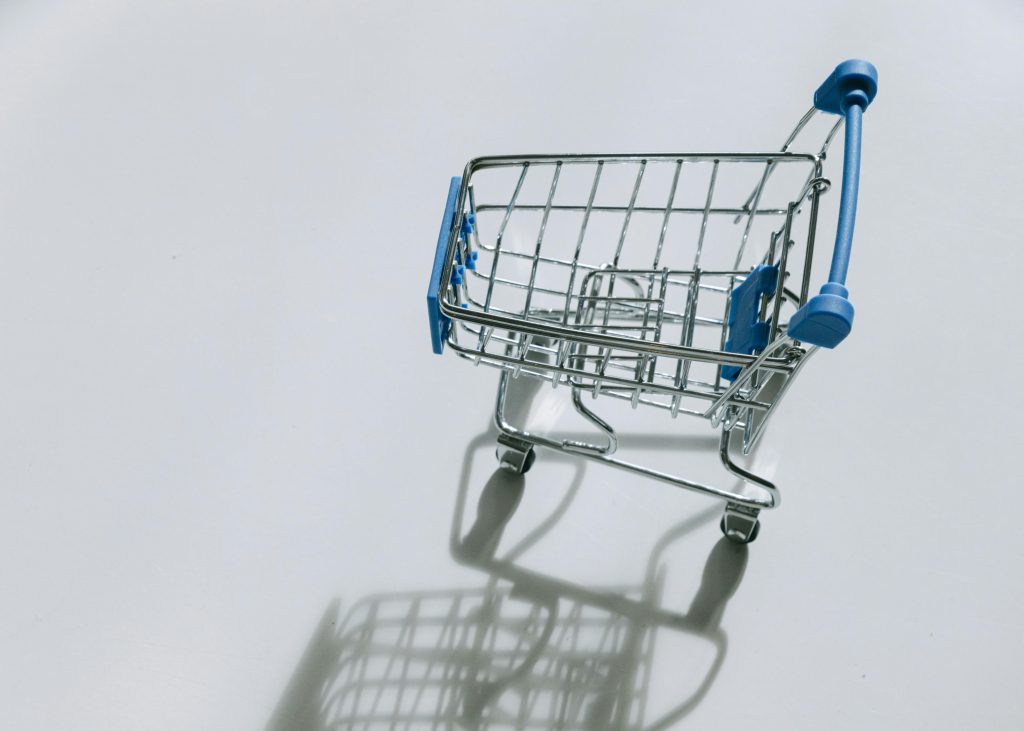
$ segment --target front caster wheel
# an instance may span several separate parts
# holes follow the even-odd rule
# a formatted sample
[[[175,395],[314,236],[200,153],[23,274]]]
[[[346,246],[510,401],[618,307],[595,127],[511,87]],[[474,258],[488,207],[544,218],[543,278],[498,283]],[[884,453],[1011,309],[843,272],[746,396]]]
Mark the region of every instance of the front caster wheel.
[[[518,474],[525,474],[532,466],[536,457],[534,448],[530,443],[499,437],[496,455],[501,467],[509,470]]]
[[[738,544],[744,544],[753,542],[758,536],[760,529],[760,521],[754,520],[752,528],[748,534],[739,531],[735,529],[731,531],[727,529],[724,515],[720,522],[720,528],[722,533],[731,541]]]
[[[760,523],[757,517],[758,511],[729,503],[720,522],[720,528],[722,532],[730,541],[741,544],[751,543],[757,538],[760,528]]]

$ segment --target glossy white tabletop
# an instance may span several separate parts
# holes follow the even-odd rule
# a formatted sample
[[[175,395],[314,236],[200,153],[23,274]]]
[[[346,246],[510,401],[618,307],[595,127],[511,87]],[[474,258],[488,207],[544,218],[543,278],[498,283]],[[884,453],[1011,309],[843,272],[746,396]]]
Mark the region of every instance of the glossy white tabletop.
[[[0,11],[0,727],[14,729],[261,729],[387,728],[415,705],[420,727],[537,728],[671,728],[1020,728],[1024,535],[1015,508],[1019,489],[1022,242],[1024,10],[1009,1],[964,3],[958,9],[888,3],[659,3],[394,4],[329,0],[254,2],[7,1]],[[774,420],[755,462],[782,487],[784,502],[746,549],[720,541],[717,501],[545,451],[523,480],[496,470],[490,422],[497,372],[430,354],[424,295],[447,183],[473,155],[527,152],[775,149],[837,61],[867,57],[880,69],[880,94],[865,117],[864,169],[850,286],[858,317],[852,337],[809,363]],[[714,432],[638,409],[624,443],[642,458],[699,473],[714,456]],[[564,410],[567,393],[545,388],[534,393],[532,420]],[[823,207],[820,235],[827,252],[837,193]]]

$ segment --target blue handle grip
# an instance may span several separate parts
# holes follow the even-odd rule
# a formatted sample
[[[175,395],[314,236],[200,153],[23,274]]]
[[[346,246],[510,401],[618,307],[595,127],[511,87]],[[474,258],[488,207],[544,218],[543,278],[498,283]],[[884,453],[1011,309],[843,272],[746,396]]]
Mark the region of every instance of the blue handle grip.
[[[442,354],[451,324],[451,320],[441,312],[440,303],[445,288],[441,281],[447,253],[449,239],[454,222],[456,205],[461,184],[461,177],[452,177],[450,184],[446,204],[437,243],[428,287],[427,302],[432,349],[435,354]]]
[[[851,253],[859,183],[863,113],[877,93],[877,71],[871,63],[861,60],[848,60],[838,65],[830,76],[815,92],[814,106],[822,111],[845,116],[845,142],[843,176],[836,237],[828,282],[821,287],[820,294],[813,297],[790,318],[788,333],[793,339],[832,349],[848,335],[852,328],[854,309],[848,298],[848,291],[845,286]]]

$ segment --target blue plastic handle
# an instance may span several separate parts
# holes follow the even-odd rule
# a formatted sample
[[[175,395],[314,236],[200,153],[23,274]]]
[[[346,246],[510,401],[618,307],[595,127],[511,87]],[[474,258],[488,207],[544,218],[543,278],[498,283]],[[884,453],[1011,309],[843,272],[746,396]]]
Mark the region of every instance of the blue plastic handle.
[[[441,281],[448,249],[448,243],[455,218],[455,210],[461,183],[461,177],[453,177],[451,180],[444,212],[436,246],[432,269],[428,285],[427,302],[432,349],[435,354],[442,354],[451,324],[451,320],[441,312],[440,303],[445,288]]]
[[[813,106],[822,111],[845,116],[845,144],[843,174],[837,231],[828,282],[822,286],[819,294],[813,297],[791,317],[787,333],[796,340],[833,349],[851,332],[855,310],[848,298],[848,291],[845,285],[850,260],[858,194],[862,135],[862,115],[877,93],[877,71],[871,63],[861,60],[849,60],[841,63],[815,93]]]

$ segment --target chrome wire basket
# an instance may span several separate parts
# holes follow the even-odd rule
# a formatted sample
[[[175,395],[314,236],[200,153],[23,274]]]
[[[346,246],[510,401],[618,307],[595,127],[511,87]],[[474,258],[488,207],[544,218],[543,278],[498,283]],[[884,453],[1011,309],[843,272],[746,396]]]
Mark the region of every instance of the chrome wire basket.
[[[567,451],[726,500],[722,531],[743,543],[757,537],[759,511],[779,505],[779,492],[771,482],[741,467],[730,457],[731,434],[741,432],[743,453],[750,453],[794,377],[818,347],[834,348],[851,331],[853,314],[845,284],[850,255],[859,176],[862,114],[877,91],[877,73],[867,61],[846,61],[816,91],[814,107],[802,117],[780,151],[744,153],[501,156],[475,159],[451,182],[427,295],[434,352],[450,349],[463,358],[502,370],[496,412],[501,460],[512,469],[524,472],[532,463],[534,445]],[[616,430],[582,401],[587,394],[708,420],[721,434],[719,450],[724,467],[749,485],[744,491],[715,487],[615,458]],[[526,375],[568,388],[574,407],[602,436],[596,441],[558,439],[524,430],[503,417],[509,379]],[[829,145],[845,123],[844,171],[830,279],[815,296],[810,291],[819,199],[831,186],[823,170]],[[811,152],[794,152],[795,142],[817,115],[839,115]]]

